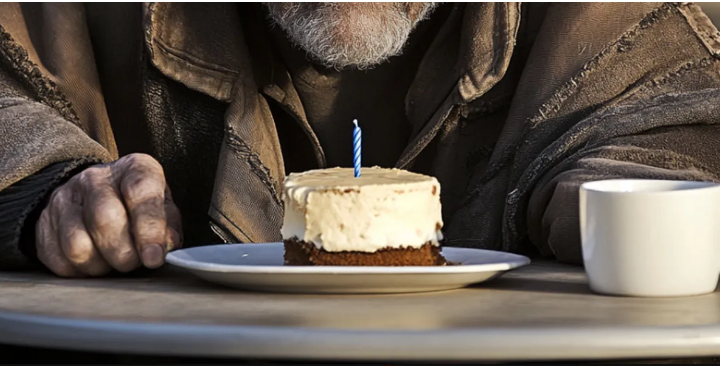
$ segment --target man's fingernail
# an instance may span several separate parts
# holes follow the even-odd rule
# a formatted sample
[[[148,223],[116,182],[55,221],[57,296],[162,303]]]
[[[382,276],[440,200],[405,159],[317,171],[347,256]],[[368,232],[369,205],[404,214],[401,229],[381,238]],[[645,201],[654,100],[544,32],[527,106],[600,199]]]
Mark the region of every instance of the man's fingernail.
[[[142,254],[144,265],[149,268],[154,268],[159,267],[163,263],[164,257],[164,252],[163,248],[159,245],[150,245],[143,250]]]

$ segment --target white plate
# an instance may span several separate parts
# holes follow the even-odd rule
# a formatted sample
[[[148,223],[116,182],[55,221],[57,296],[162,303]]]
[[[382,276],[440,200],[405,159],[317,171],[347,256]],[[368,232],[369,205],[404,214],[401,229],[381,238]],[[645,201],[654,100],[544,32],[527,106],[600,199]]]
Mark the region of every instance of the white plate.
[[[442,255],[448,260],[461,265],[437,266],[408,266],[404,267],[368,266],[284,266],[284,247],[282,243],[263,243],[259,244],[236,244],[205,246],[178,250],[168,254],[167,262],[190,271],[202,279],[215,283],[248,290],[267,292],[312,293],[398,293],[421,292],[455,289],[490,280],[509,270],[529,264],[531,259],[520,255],[487,250],[446,247],[442,248]]]

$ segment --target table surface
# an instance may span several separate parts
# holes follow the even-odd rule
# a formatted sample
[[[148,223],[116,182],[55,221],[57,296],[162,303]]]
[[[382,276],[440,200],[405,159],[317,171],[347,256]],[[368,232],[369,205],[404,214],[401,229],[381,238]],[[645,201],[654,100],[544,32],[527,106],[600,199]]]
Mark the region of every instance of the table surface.
[[[601,296],[591,293],[581,268],[541,262],[510,272],[490,282],[464,289],[431,293],[396,295],[300,295],[252,293],[210,285],[178,269],[167,266],[150,274],[104,279],[65,280],[39,273],[18,273],[0,272],[0,343],[79,350],[179,356],[356,360],[453,360],[486,361],[695,357],[720,355],[720,292],[695,297],[655,299]]]

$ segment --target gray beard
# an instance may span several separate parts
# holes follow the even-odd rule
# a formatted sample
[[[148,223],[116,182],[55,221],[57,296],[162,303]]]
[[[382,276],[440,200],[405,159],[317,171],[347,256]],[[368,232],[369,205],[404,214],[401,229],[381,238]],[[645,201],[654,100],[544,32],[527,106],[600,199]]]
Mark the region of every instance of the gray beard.
[[[377,65],[401,53],[413,29],[436,8],[436,3],[428,3],[414,22],[402,8],[396,7],[389,11],[376,12],[369,15],[362,12],[346,17],[339,17],[334,11],[335,3],[323,3],[320,7],[310,12],[302,10],[298,3],[282,10],[266,3],[272,22],[285,31],[291,43],[307,52],[313,60],[327,67],[340,70],[348,68],[367,69]]]

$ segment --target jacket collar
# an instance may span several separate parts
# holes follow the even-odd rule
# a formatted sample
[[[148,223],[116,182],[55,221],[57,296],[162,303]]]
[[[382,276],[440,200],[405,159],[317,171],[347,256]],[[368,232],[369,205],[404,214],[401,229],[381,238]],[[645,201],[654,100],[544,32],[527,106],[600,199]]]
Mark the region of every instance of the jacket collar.
[[[514,48],[520,23],[520,3],[464,3],[456,4],[445,25],[437,35],[421,63],[415,79],[406,97],[406,113],[413,126],[414,138],[403,153],[397,165],[402,168],[408,166],[434,137],[442,124],[454,106],[468,104],[484,94],[500,81],[507,71]]]
[[[252,64],[241,25],[241,16],[235,3],[148,3],[145,8],[145,40],[151,62],[166,76],[195,90],[222,101],[230,101],[234,84],[239,80],[256,82],[259,91],[273,98],[295,115],[305,129],[309,129],[301,103],[285,68],[271,56],[271,52],[254,56],[261,61]],[[453,106],[467,104],[482,95],[495,85],[504,75],[512,55],[520,20],[520,3],[468,3],[454,5],[447,22],[441,29],[420,65],[418,73],[406,97],[406,111],[414,131],[414,137],[397,166],[408,165],[430,141]],[[322,161],[322,149],[316,152],[316,157]],[[313,133],[309,130],[309,136],[316,141]]]
[[[249,76],[243,74],[250,71],[243,66],[248,63],[247,55],[244,51],[244,38],[235,4],[227,3],[171,3],[149,3],[144,6],[144,24],[145,44],[152,64],[168,77],[190,88],[222,101],[229,101],[236,80]]]

